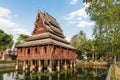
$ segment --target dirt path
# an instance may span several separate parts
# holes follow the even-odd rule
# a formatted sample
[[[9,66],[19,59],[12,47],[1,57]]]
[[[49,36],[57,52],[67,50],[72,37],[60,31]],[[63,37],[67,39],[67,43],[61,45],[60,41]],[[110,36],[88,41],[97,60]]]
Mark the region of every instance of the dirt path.
[[[108,74],[106,78],[106,80],[111,80],[111,73],[109,68]]]

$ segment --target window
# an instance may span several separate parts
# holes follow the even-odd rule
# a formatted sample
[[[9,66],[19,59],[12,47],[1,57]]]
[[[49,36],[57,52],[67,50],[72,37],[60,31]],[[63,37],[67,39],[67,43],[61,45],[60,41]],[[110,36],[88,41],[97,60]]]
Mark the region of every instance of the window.
[[[22,47],[20,50],[21,54],[22,52]]]
[[[62,54],[64,50],[65,49],[62,49]]]
[[[30,48],[28,48],[28,54],[30,54]]]
[[[35,53],[38,53],[38,51],[36,47],[35,49]]]
[[[56,51],[56,47],[54,47],[54,54]]]
[[[68,49],[68,57],[70,52]]]
[[[46,45],[44,48],[45,54],[47,52]]]

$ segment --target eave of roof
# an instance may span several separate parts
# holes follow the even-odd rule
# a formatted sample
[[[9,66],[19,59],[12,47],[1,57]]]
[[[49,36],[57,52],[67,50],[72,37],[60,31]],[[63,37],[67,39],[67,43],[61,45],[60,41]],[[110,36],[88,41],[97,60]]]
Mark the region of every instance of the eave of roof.
[[[22,47],[28,47],[33,46],[46,45],[52,44],[55,45],[66,48],[75,49],[75,48],[70,45],[57,41],[49,38],[47,39],[37,40],[33,41],[25,42],[21,44],[16,46],[17,48]]]
[[[48,32],[44,33],[42,33],[40,34],[34,35],[26,39],[25,41],[30,41],[43,39],[50,38],[60,41],[67,44],[71,44],[66,40],[53,34]]]

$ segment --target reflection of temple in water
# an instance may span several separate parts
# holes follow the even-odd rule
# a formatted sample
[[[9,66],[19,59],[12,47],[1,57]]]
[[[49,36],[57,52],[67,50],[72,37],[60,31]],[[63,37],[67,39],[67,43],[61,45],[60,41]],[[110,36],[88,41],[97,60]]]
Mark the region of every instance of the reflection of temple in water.
[[[17,51],[17,56],[16,69],[18,69],[18,63],[21,59],[23,62],[23,70],[24,70],[30,66],[30,69],[31,71],[37,68],[39,72],[43,70],[44,69],[48,69],[44,72],[51,72],[54,65],[58,72],[59,70],[60,72],[61,67],[64,67],[64,69],[67,69],[68,66],[72,68],[73,64],[75,66],[76,49],[70,45],[70,43],[66,40],[65,39],[65,35],[64,37],[63,31],[60,27],[60,26],[56,19],[50,15],[46,12],[44,12],[38,11],[37,18],[36,17],[35,27],[32,33],[32,36],[26,39],[25,42],[17,46],[16,45]]]

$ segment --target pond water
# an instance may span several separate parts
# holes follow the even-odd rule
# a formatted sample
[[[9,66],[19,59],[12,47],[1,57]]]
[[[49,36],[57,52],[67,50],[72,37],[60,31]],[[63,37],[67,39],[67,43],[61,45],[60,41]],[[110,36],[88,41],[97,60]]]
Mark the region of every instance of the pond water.
[[[105,80],[105,79],[107,75],[108,68],[106,67],[91,67],[93,68],[87,67],[77,67],[79,68],[75,68],[71,70],[70,69],[66,70],[63,70],[60,72],[59,73],[54,71],[54,72],[51,73],[53,74],[45,73],[30,73],[29,71],[23,72],[22,71],[22,70],[17,71],[11,70],[13,71],[8,70],[10,71],[1,71],[0,74],[0,80]]]

